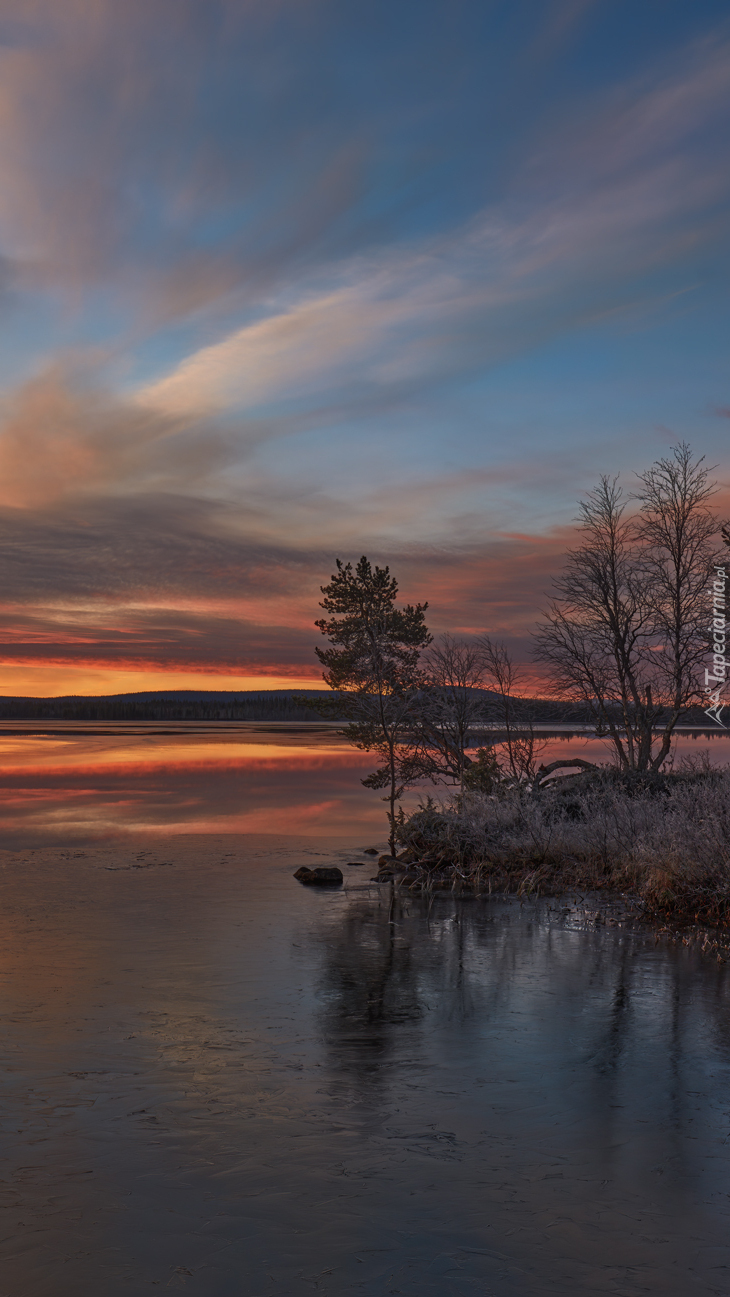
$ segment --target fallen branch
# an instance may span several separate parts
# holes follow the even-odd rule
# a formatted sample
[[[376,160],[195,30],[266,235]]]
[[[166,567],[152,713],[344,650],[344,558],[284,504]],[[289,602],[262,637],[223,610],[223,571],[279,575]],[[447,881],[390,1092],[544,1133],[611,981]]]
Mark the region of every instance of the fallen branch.
[[[536,772],[536,783],[541,786],[544,780],[556,771],[560,769],[572,767],[590,771],[597,771],[601,768],[593,763],[578,758],[557,760],[547,765],[541,765]]]

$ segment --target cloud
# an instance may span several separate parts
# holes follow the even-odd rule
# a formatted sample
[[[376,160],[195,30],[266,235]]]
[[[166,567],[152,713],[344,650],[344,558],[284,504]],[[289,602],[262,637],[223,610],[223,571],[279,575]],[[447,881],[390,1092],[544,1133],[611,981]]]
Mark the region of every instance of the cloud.
[[[506,147],[498,187],[482,140],[460,134],[471,103],[438,134],[447,96],[412,74],[395,52],[345,61],[333,32],[345,7],[315,2],[262,5],[244,0],[67,0],[0,1],[0,288],[37,302],[28,335],[63,299],[63,357],[5,396],[0,423],[0,537],[7,660],[230,671],[310,666],[319,591],[337,554],[391,563],[406,598],[429,599],[436,629],[505,632],[525,652],[528,630],[572,533],[565,527],[534,536],[506,533],[503,522],[537,492],[564,496],[605,446],[577,452],[504,446],[481,408],[465,455],[445,404],[406,460],[396,463],[386,443],[432,401],[435,386],[476,375],[584,325],[618,321],[635,302],[669,301],[714,251],[728,194],[726,93],[730,48],[722,34],[676,53],[631,83],[552,105],[545,123]],[[536,57],[566,38],[589,4],[564,0],[538,32]],[[98,347],[95,357],[67,358],[84,329]],[[469,195],[463,201],[463,174],[483,168]],[[428,455],[427,436],[442,436],[437,456]],[[162,319],[177,327],[149,339]]]
[[[158,0],[152,5],[142,0],[63,0],[0,0],[0,241],[16,278],[28,290],[63,292],[73,307],[91,285],[112,287],[117,311],[125,304],[149,324],[194,313],[240,289],[264,286],[330,233],[353,207],[371,151],[350,113],[333,116],[320,89],[335,75],[313,33],[322,0]],[[309,47],[310,58],[300,58],[302,43]]]
[[[574,127],[529,163],[514,182],[512,195],[453,232],[417,245],[343,263],[324,287],[313,286],[297,299],[273,301],[266,316],[197,351],[138,394],[139,401],[170,415],[189,410],[255,409],[272,403],[301,402],[349,391],[354,404],[371,389],[399,391],[486,368],[555,334],[634,302],[638,281],[670,266],[681,266],[718,235],[713,210],[728,199],[730,182],[714,148],[698,148],[698,131],[719,142],[729,120],[726,87],[730,71],[730,44],[705,42],[692,52],[682,68],[660,78],[658,84],[630,86],[586,126]]]
[[[442,166],[452,171],[438,182],[440,204],[455,204],[484,149],[473,136],[451,80],[480,60],[456,22],[443,22],[460,53],[453,70],[444,58],[434,81],[432,49],[409,36],[369,56],[377,97],[358,80],[345,92],[343,59],[353,60],[358,33],[326,0],[284,0],[263,6],[259,0],[66,0],[0,0],[0,242],[12,277],[27,290],[64,292],[73,306],[90,286],[109,288],[127,338],[158,323],[216,310],[297,314],[320,298],[343,323],[371,300],[352,265],[339,272],[354,291],[348,304],[334,280],[353,247],[363,254],[362,278],[379,273],[393,283],[373,297],[388,333],[400,320],[385,308],[389,291],[408,297],[412,314],[420,302],[409,276],[437,279],[440,263],[457,286],[470,288],[474,255],[487,257],[478,277],[484,291],[515,281],[531,273],[530,252],[556,256],[560,225],[569,242],[575,218],[591,219],[593,251],[600,248],[601,220],[614,245],[622,207],[629,227],[673,218],[708,201],[709,158],[697,142],[697,130],[718,130],[728,52],[721,39],[705,40],[676,58],[674,68],[653,68],[644,83],[625,86],[596,106],[595,97],[568,105],[572,121],[551,114],[553,137],[530,159],[508,166],[506,200],[486,209],[479,224],[490,246],[477,249],[474,227],[450,218],[451,238],[408,250],[406,213],[415,206],[407,191],[435,184]],[[590,6],[590,0],[563,0],[538,29],[538,42],[562,37]],[[649,169],[648,184],[628,183],[631,160]],[[443,284],[426,311],[448,306],[450,295]],[[662,177],[655,154],[681,161]],[[374,251],[396,242],[400,248],[380,264]],[[531,284],[523,301],[543,300],[537,283]],[[311,274],[331,275],[328,286],[308,284]],[[527,75],[517,58],[515,94]],[[424,25],[434,39],[437,5]],[[514,20],[523,46],[525,15]],[[590,212],[589,189],[602,210]],[[616,181],[615,202],[605,186]],[[490,254],[507,265],[489,266]]]
[[[526,56],[528,64],[536,63],[554,55],[557,49],[570,39],[579,25],[596,6],[599,0],[555,0],[547,9],[543,22],[537,25],[537,29],[528,47]]]
[[[180,431],[180,421],[158,416],[131,406],[126,406],[91,386],[71,385],[58,366],[26,384],[6,400],[0,442],[0,502],[17,507],[37,507],[69,494],[100,492],[127,478],[134,467],[152,469],[159,440]]]
[[[4,559],[4,595],[13,601],[34,600],[98,604],[173,599],[178,607],[187,598],[212,600],[264,596],[270,603],[296,589],[299,567],[310,556],[284,545],[263,546],[249,539],[235,510],[189,495],[152,493],[140,496],[106,496],[68,501],[39,511],[4,509],[0,512],[0,538]]]
[[[180,671],[184,669],[239,675],[313,669],[319,590],[334,566],[334,555],[293,545],[263,547],[246,536],[231,512],[224,520],[211,502],[152,496],[145,499],[103,499],[47,512],[0,510],[0,549],[5,573],[0,621],[0,655],[5,663]],[[358,557],[363,547],[376,562],[391,564],[405,599],[429,599],[434,628],[471,632],[510,628],[510,634],[523,635],[566,538],[557,534],[551,537],[488,537],[479,544],[455,548],[392,546],[380,553],[375,537],[360,537],[358,545],[338,550],[345,557]]]

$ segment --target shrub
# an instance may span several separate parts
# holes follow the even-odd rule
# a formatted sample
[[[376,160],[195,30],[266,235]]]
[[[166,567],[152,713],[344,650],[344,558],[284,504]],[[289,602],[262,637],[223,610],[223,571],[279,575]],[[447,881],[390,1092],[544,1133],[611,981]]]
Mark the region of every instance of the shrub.
[[[730,921],[730,770],[694,770],[675,775],[657,776],[640,781],[624,778],[610,771],[560,781],[547,788],[499,787],[493,792],[467,791],[450,804],[438,805],[430,798],[412,816],[400,818],[398,840],[419,858],[477,872],[483,877],[512,875],[518,881],[521,871],[539,869],[543,890],[566,881],[587,887],[610,886],[632,891],[653,909],[712,922]]]

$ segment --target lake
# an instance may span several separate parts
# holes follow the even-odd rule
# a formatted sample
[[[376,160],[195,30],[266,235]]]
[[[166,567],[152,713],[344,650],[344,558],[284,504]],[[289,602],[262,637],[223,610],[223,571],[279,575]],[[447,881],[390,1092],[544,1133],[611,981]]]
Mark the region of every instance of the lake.
[[[730,987],[727,966],[641,928],[618,906],[604,915],[578,897],[539,901],[401,898],[370,881],[374,865],[363,849],[383,843],[382,803],[357,783],[369,764],[332,733],[169,729],[76,727],[59,734],[2,734],[5,849],[0,857],[2,1020],[1,1297],[70,1297],[184,1290],[193,1297],[278,1297],[295,1293],[507,1297],[727,1293],[730,1288]],[[299,864],[341,863],[346,887],[324,893],[299,886],[291,876]]]
[[[347,743],[333,728],[319,724],[147,722],[135,724],[63,722],[29,723],[0,721],[0,809],[5,845],[87,841],[129,833],[287,832],[329,836],[351,832],[373,836],[384,849],[386,836],[383,801],[359,782],[374,768],[373,760]],[[535,728],[542,737],[541,761],[576,755],[596,763],[609,760],[609,745],[586,732],[546,726]],[[707,755],[715,765],[730,760],[727,731],[681,733],[676,744],[676,761]],[[408,792],[404,805],[414,807],[424,792],[442,796],[446,790],[429,786]]]

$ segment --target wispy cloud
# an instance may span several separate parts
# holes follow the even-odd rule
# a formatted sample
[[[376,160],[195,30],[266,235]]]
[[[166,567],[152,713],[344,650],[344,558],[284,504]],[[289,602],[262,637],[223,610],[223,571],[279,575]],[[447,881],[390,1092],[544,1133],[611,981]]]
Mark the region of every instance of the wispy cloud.
[[[628,86],[583,127],[564,132],[515,178],[512,196],[443,238],[343,264],[324,288],[311,287],[298,300],[271,303],[268,315],[201,349],[138,394],[139,401],[171,415],[190,410],[251,409],[273,403],[307,401],[350,387],[356,400],[370,387],[399,389],[489,367],[515,352],[634,301],[637,283],[668,265],[691,264],[700,247],[717,237],[716,210],[730,195],[730,173],[719,165],[715,148],[697,148],[697,132],[720,140],[730,115],[726,91],[730,70],[730,44],[706,42],[691,52],[681,69],[666,73],[656,84]]]
[[[309,60],[298,58],[297,36],[308,42],[323,0],[157,0],[153,6],[143,0],[63,0],[0,0],[0,244],[15,282],[23,289],[63,293],[72,308],[92,285],[114,292],[115,308],[151,323],[183,317],[229,297],[234,290],[270,284],[337,224],[361,191],[368,146],[353,137],[351,120],[337,121],[309,90],[318,73]],[[305,124],[297,121],[297,104],[308,102]]]

